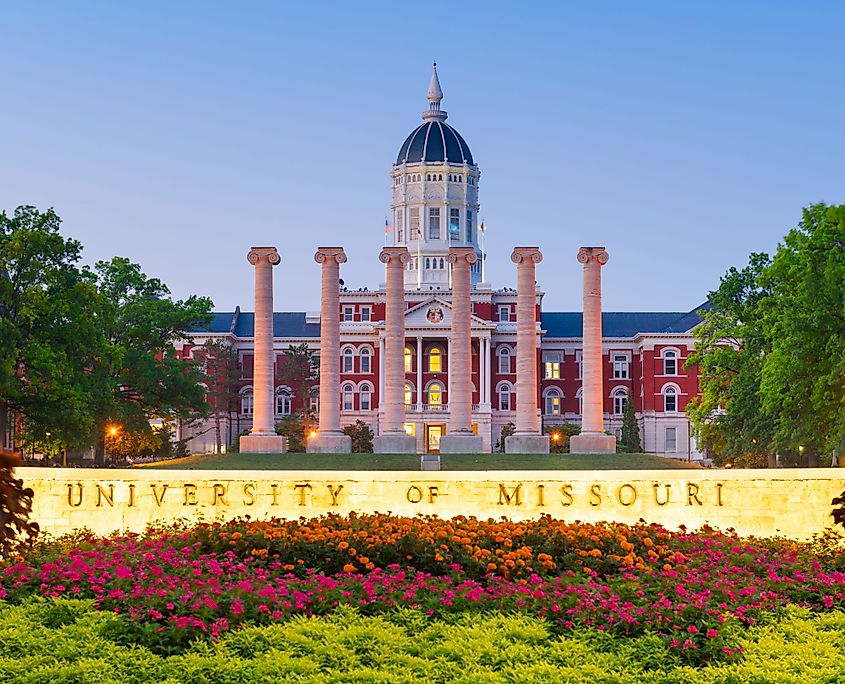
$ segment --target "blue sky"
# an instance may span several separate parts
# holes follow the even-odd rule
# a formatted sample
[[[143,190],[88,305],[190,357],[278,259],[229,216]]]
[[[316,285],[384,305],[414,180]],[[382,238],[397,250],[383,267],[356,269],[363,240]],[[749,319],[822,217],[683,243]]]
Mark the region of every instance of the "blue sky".
[[[276,310],[317,310],[319,303],[319,268],[312,259],[316,245],[344,245],[350,258],[342,273],[348,285],[375,287],[384,278],[378,255],[390,201],[389,169],[404,138],[419,123],[433,59],[438,63],[450,123],[465,136],[482,171],[480,199],[488,229],[488,278],[497,287],[516,283],[509,252],[515,244],[539,244],[546,257],[538,272],[547,310],[580,310],[579,245],[605,244],[612,258],[604,270],[605,310],[688,310],[701,303],[729,266],[744,264],[750,251],[772,251],[809,202],[845,203],[845,54],[841,49],[845,3],[720,2],[500,3],[73,2],[0,2],[3,103],[0,107],[0,208],[10,211],[20,203],[56,208],[67,234],[83,241],[87,262],[120,254],[140,263],[148,274],[162,278],[179,298],[195,293],[211,296],[218,310],[252,307],[252,269],[244,259],[250,245],[277,245],[284,261],[276,270]]]

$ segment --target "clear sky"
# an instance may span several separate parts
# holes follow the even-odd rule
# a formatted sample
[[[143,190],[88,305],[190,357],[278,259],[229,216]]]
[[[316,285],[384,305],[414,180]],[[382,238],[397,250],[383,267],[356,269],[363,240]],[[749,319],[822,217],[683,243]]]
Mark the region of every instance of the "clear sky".
[[[702,302],[729,266],[744,264],[750,251],[772,251],[809,202],[845,203],[845,53],[842,49],[845,2],[384,2],[1,2],[0,208],[10,211],[20,203],[53,208],[63,217],[65,233],[82,241],[87,262],[123,254],[166,282],[176,296],[208,294],[219,310],[252,309],[253,275],[245,257],[250,245],[277,245],[284,261],[275,270],[275,310],[318,310],[319,268],[312,258],[317,245],[343,245],[350,259],[341,272],[349,287],[377,287],[384,273],[377,259],[390,202],[389,169],[404,138],[421,120],[432,60],[437,60],[449,122],[464,135],[482,171],[479,199],[488,230],[488,279],[497,287],[516,283],[510,252],[515,244],[539,244],[546,258],[537,270],[547,310],[580,310],[581,279],[575,256],[580,245],[606,245],[611,257],[604,271],[605,310],[689,310]]]

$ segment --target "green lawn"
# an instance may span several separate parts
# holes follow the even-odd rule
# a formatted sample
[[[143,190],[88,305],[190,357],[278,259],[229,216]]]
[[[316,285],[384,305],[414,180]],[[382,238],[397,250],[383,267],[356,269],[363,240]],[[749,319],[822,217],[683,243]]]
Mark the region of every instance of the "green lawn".
[[[355,471],[420,471],[420,456],[413,454],[315,454],[289,453],[285,454],[245,454],[199,455],[143,466],[147,467],[198,470],[332,470]],[[495,453],[491,454],[457,454],[441,456],[441,469],[451,471],[504,470],[621,470],[694,468],[699,466],[649,454],[550,454],[516,455]]]

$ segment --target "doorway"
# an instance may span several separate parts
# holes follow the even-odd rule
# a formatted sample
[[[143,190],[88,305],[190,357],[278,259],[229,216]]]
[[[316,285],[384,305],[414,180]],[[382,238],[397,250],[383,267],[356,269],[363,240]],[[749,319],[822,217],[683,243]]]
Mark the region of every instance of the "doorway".
[[[445,433],[445,424],[425,424],[425,439],[426,453],[440,454],[440,439]]]

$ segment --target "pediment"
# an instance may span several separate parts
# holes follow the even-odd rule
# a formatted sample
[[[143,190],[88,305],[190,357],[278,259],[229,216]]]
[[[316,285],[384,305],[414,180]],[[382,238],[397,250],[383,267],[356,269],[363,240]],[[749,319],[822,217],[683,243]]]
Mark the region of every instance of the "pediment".
[[[405,311],[405,328],[421,328],[447,330],[451,328],[453,310],[451,304],[436,296],[432,296],[426,300],[417,304]],[[490,323],[471,314],[471,328],[488,328]]]

